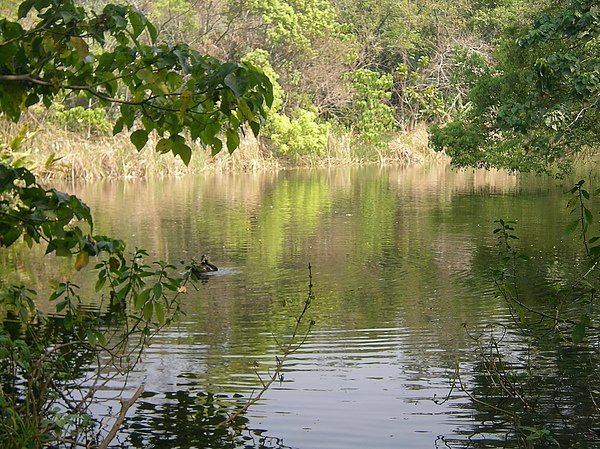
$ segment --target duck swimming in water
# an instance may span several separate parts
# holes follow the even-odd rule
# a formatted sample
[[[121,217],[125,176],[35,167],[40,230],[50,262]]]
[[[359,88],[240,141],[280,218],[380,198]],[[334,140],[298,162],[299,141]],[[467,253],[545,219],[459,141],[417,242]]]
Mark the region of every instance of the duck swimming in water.
[[[199,262],[192,260],[192,264],[189,268],[191,272],[193,279],[197,280],[207,273],[214,272],[218,271],[218,267],[210,262],[209,261],[207,255],[202,255]]]
[[[211,272],[218,271],[218,267],[211,263],[206,255],[202,255],[201,258],[200,263],[201,269],[205,272]]]

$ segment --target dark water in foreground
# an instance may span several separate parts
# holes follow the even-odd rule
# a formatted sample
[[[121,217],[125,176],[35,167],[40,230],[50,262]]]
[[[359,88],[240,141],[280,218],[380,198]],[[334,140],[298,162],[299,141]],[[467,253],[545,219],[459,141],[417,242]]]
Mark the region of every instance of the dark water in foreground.
[[[450,400],[438,406],[433,399],[446,397],[457,364],[464,370],[465,382],[477,382],[473,372],[477,343],[467,332],[511,321],[504,301],[497,296],[489,270],[495,263],[494,219],[518,219],[519,245],[540,263],[528,275],[529,294],[542,297],[545,283],[573,267],[578,246],[569,240],[558,246],[568,217],[563,192],[567,189],[550,180],[517,178],[489,172],[454,172],[445,167],[405,169],[349,169],[252,175],[215,175],[186,179],[94,184],[76,188],[76,193],[94,209],[98,231],[128,240],[131,247],[142,246],[160,258],[173,262],[206,253],[221,270],[183,298],[186,317],[157,337],[130,383],[132,390],[144,381],[147,393],[130,412],[130,421],[118,439],[126,447],[186,448],[227,447],[326,449],[469,447],[502,447],[503,422],[481,426],[484,416],[462,391],[453,389]],[[308,263],[312,264],[315,299],[307,317],[317,322],[303,347],[287,361],[285,375],[248,414],[247,430],[206,433],[210,416],[229,404],[235,394],[248,395],[259,387],[255,370],[265,373],[279,351],[275,341],[287,335],[307,293]],[[61,276],[68,268],[46,267],[49,277]]]

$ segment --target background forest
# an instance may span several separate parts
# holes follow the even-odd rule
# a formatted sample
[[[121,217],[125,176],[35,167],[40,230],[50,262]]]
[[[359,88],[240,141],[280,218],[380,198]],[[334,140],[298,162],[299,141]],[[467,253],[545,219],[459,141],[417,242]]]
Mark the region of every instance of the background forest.
[[[181,311],[179,297],[196,287],[206,269],[205,258],[181,262],[181,269],[166,262],[145,263],[150,256],[143,248],[127,254],[124,242],[94,233],[91,209],[77,197],[44,186],[51,177],[85,178],[170,174],[204,169],[206,167],[247,170],[291,165],[405,163],[434,156],[430,148],[450,155],[454,165],[566,174],[576,157],[598,151],[598,105],[600,101],[600,9],[595,0],[541,1],[534,5],[522,1],[149,1],[107,6],[103,1],[9,0],[0,7],[0,246],[44,246],[47,255],[75,256],[73,269],[82,270],[97,258],[95,295],[109,306],[106,314],[86,313],[79,287],[70,281],[53,283],[49,301],[55,301],[60,328],[54,317],[42,318],[35,292],[24,284],[6,285],[0,297],[14,328],[0,327],[0,441],[10,441],[8,447],[54,447],[53,443],[106,449],[121,427],[128,408],[142,395],[143,386],[127,399],[111,425],[88,414],[97,387],[114,380],[103,373],[110,367],[116,378],[135,369],[139,356],[157,332],[177,319]],[[583,180],[569,186],[567,233],[576,233],[584,244],[575,263],[552,255],[552,270],[537,260],[527,272],[523,267],[530,258],[516,247],[516,222],[496,217],[494,244],[482,251],[486,272],[492,264],[490,254],[499,254],[499,264],[488,276],[526,340],[505,350],[499,339],[472,338],[479,347],[480,390],[463,385],[458,364],[452,386],[508,425],[502,431],[518,447],[563,446],[577,426],[579,442],[598,438],[597,312],[600,237],[595,229],[595,192]],[[474,251],[464,240],[435,240],[425,226],[407,227],[409,237],[385,248],[382,236],[405,235],[399,231],[404,223],[417,223],[400,215],[405,205],[420,205],[413,197],[405,201],[389,195],[383,171],[372,177],[373,191],[353,179],[346,184],[364,192],[364,201],[325,202],[319,188],[311,195],[305,183],[291,179],[283,190],[297,188],[304,208],[275,209],[268,200],[255,203],[259,212],[264,205],[264,227],[256,226],[258,213],[236,215],[235,227],[260,249],[241,256],[248,267],[266,268],[269,273],[253,277],[268,280],[276,268],[300,258],[296,253],[280,259],[260,250],[268,246],[281,256],[294,245],[286,245],[284,230],[308,229],[320,236],[315,217],[330,211],[334,220],[357,216],[366,257],[347,257],[357,249],[337,251],[346,258],[336,268],[355,261],[358,273],[386,270],[391,280],[397,279],[400,268],[388,262],[397,256],[404,256],[414,234],[426,236],[408,260],[411,268],[432,248],[430,260],[446,269],[455,265],[469,272],[476,271],[460,250]],[[299,348],[294,342],[313,298],[310,266],[308,294],[299,312],[292,316],[291,343],[277,346],[280,356],[267,382],[261,380],[265,392],[279,377],[285,358]],[[539,365],[533,352],[518,353],[543,342],[560,356],[580,354],[582,359],[554,377],[556,389],[551,384],[544,360]],[[539,277],[553,291],[544,304],[522,297],[523,283]],[[215,238],[196,229],[172,247],[180,251],[202,238]],[[225,410],[216,434],[248,408]],[[472,196],[458,215],[483,220],[474,212]],[[433,218],[433,229],[445,231],[443,208]],[[556,277],[538,274],[556,269],[562,263],[570,268]],[[298,228],[286,228],[285,223],[300,211]],[[212,228],[222,230],[222,201],[218,200],[218,221]],[[337,232],[322,233],[332,241],[318,247],[334,247]],[[218,245],[222,261],[226,246],[241,247],[237,234],[232,245]],[[543,240],[555,249],[560,238],[553,235]],[[445,179],[440,171],[430,176],[438,183]],[[583,408],[570,420],[573,404]],[[418,312],[432,307],[400,307]],[[486,209],[492,196],[481,196]],[[424,265],[424,279],[433,271]],[[561,387],[573,379],[573,389]],[[108,204],[114,195],[101,195]],[[583,276],[570,272],[583,267]],[[182,221],[179,204],[175,220]]]
[[[258,140],[248,135],[234,159],[222,157],[209,163],[246,169],[269,165],[378,162],[413,162],[428,156],[426,126],[446,122],[452,117],[464,115],[473,107],[468,90],[484,77],[492,75],[498,59],[506,59],[506,47],[514,44],[514,36],[526,27],[543,10],[562,2],[543,0],[534,4],[520,0],[401,1],[293,0],[256,0],[241,2],[237,0],[141,0],[134,4],[156,24],[161,41],[186,42],[201,52],[225,61],[248,61],[261,68],[273,82],[275,99],[268,113],[267,124]],[[203,168],[209,161],[208,155],[193,158],[191,167],[178,166],[149,154],[140,159],[132,151],[127,136],[112,136],[116,106],[102,107],[87,99],[71,97],[53,105],[50,111],[32,111],[18,143],[23,152],[19,155],[39,172],[61,173],[73,177],[133,176]],[[17,0],[2,2],[0,14],[13,18],[17,8]],[[78,3],[100,10],[106,1],[86,0]],[[53,133],[52,146],[43,145],[48,132]],[[15,127],[2,133],[6,136],[15,136]]]

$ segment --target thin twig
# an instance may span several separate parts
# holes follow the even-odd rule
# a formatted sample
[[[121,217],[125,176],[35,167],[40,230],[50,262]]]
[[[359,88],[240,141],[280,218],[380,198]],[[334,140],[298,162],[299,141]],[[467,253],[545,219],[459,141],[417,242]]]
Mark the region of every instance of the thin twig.
[[[265,382],[257,373],[262,386],[256,395],[252,396],[240,407],[223,421],[218,424],[218,426],[230,425],[234,420],[244,413],[254,404],[260,400],[262,396],[266,393],[274,382],[281,379],[283,367],[288,357],[299,349],[306,340],[314,324],[312,320],[309,323],[307,330],[298,344],[294,344],[299,332],[300,326],[314,298],[312,279],[312,269],[310,264],[308,265],[309,275],[309,281],[307,298],[305,299],[303,309],[296,319],[296,323],[291,337],[287,345],[282,348],[282,355],[275,358],[276,362],[275,369],[269,376]]]

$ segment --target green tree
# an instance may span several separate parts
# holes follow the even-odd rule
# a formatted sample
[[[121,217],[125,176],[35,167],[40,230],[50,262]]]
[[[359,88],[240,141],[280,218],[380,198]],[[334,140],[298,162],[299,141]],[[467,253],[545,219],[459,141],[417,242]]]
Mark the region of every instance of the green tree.
[[[79,198],[39,184],[34,174],[21,166],[13,153],[24,139],[23,132],[2,145],[0,161],[0,246],[11,247],[21,238],[27,245],[44,244],[48,255],[75,256],[75,269],[80,270],[87,266],[93,256],[106,255],[95,263],[97,294],[111,303],[108,313],[87,313],[83,308],[78,286],[68,281],[60,283],[50,296],[60,320],[43,315],[36,306],[36,292],[23,285],[0,285],[0,442],[9,449],[74,446],[107,448],[123,419],[116,416],[111,429],[88,412],[98,389],[116,375],[132,370],[151,337],[178,314],[178,298],[203,269],[193,260],[181,273],[166,262],[144,263],[147,253],[139,248],[128,257],[124,242],[95,233],[91,210]],[[95,100],[100,106],[119,105],[113,134],[129,128],[131,142],[141,151],[152,131],[160,137],[155,149],[161,153],[172,152],[188,164],[192,153],[186,139],[198,140],[217,154],[225,144],[230,153],[236,149],[246,125],[257,135],[274,98],[269,78],[248,63],[222,63],[183,44],[157,44],[157,28],[141,13],[131,6],[107,5],[99,12],[76,6],[73,0],[24,0],[18,8],[16,20],[0,17],[0,118],[17,122],[27,109],[39,103],[49,109],[57,99],[75,93]],[[132,399],[122,401],[122,417],[142,391],[140,387]],[[3,323],[10,317],[13,323],[10,328]]]
[[[261,68],[270,79],[273,89],[273,101],[271,107],[267,111],[266,121],[264,129],[264,134],[275,147],[274,151],[279,154],[293,157],[319,155],[323,153],[327,143],[329,128],[328,124],[320,122],[318,118],[318,112],[315,107],[308,109],[297,107],[290,109],[287,115],[283,113],[285,93],[278,81],[279,76],[272,67],[268,53],[263,50],[255,50],[244,57],[243,61],[248,61]]]
[[[208,146],[216,153],[222,149],[224,139],[230,152],[236,148],[242,124],[247,122],[255,133],[260,128],[264,106],[273,102],[268,78],[248,64],[236,63],[221,63],[214,58],[202,55],[185,44],[170,45],[156,44],[157,30],[145,16],[131,6],[107,5],[100,14],[76,6],[72,1],[62,2],[54,0],[26,0],[18,9],[19,20],[0,19],[0,105],[3,115],[17,122],[24,110],[40,102],[49,108],[58,93],[76,92],[97,100],[100,105],[119,104],[120,108],[113,132],[118,133],[125,127],[133,131],[130,138],[139,151],[145,146],[150,132],[155,132],[161,137],[156,148],[160,153],[172,152],[188,163],[191,156],[191,149],[185,142],[184,133]],[[34,20],[30,27],[23,27],[26,18]]]
[[[583,150],[597,148],[600,137],[597,126],[599,116],[597,104],[600,98],[599,48],[600,16],[596,2],[587,0],[571,1],[567,7],[541,14],[531,27],[504,39],[497,52],[498,63],[484,71],[469,93],[472,106],[468,112],[442,127],[434,126],[431,131],[431,142],[436,150],[445,150],[452,158],[454,164],[461,166],[499,167],[523,171],[565,171],[574,156]]]
[[[382,74],[366,69],[359,69],[347,74],[354,93],[354,98],[349,111],[350,124],[356,126],[362,139],[371,144],[382,142],[385,134],[393,130],[394,126],[394,110],[389,104],[393,79],[390,74]]]

